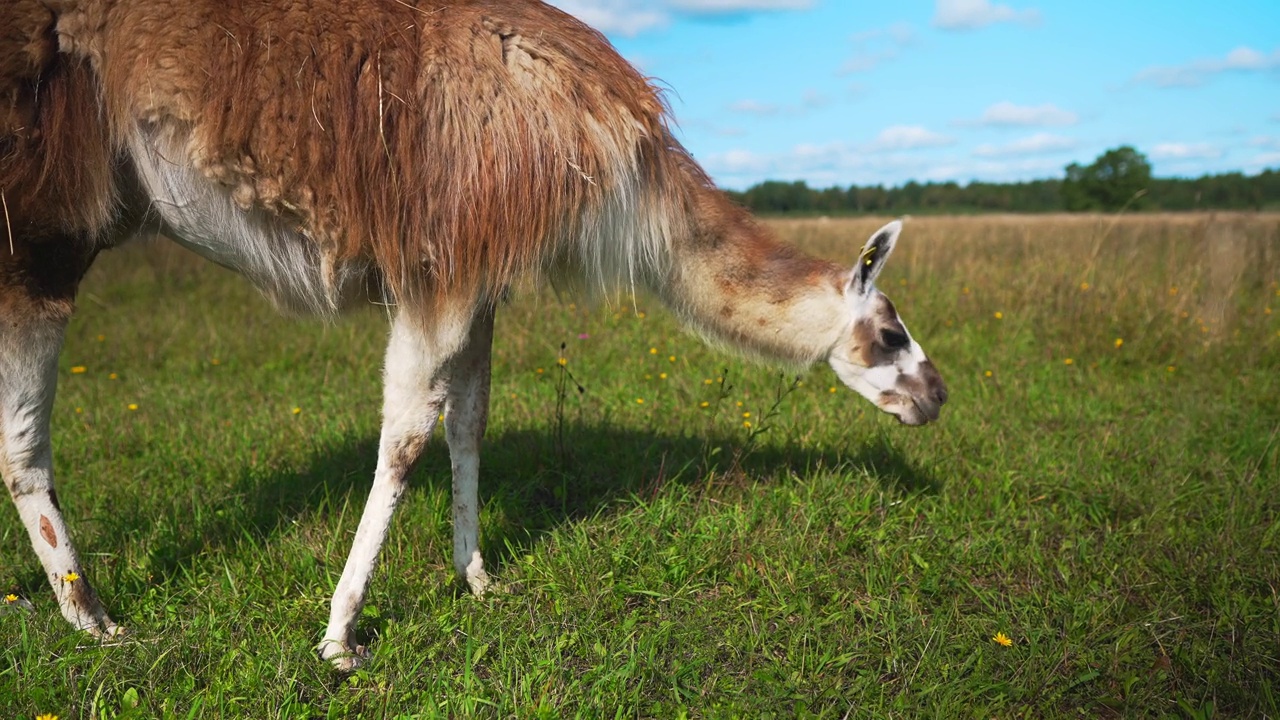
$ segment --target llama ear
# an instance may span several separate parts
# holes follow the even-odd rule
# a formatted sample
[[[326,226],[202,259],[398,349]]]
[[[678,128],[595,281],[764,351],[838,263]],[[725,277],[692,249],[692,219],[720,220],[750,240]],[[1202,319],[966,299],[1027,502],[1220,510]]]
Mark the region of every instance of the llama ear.
[[[896,220],[887,224],[873,234],[861,251],[856,265],[853,269],[848,290],[861,294],[867,293],[882,270],[895,245],[902,228],[902,221]]]

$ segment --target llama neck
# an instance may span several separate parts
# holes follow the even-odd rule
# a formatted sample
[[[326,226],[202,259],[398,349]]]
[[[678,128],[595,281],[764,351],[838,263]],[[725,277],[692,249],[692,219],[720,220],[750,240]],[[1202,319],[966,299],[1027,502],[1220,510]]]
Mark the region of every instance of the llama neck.
[[[704,335],[747,354],[766,360],[802,367],[825,358],[848,325],[849,310],[843,293],[848,272],[832,263],[811,257],[777,240],[742,209],[712,187],[702,187],[695,194],[689,234],[673,241],[671,271],[654,290],[687,322]]]

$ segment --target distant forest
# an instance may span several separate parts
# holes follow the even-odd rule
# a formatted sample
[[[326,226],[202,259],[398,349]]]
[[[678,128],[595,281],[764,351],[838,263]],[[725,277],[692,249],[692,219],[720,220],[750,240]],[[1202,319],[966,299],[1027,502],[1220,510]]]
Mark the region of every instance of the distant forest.
[[[1058,212],[1066,210],[1117,210],[1116,204],[1104,202],[1094,203],[1081,199],[1078,184],[1068,168],[1068,178],[1012,183],[919,183],[912,181],[898,187],[866,186],[811,188],[803,181],[791,182],[765,181],[743,192],[728,191],[735,200],[756,212],[768,214],[922,214],[1004,212]],[[1209,175],[1193,179],[1169,178],[1145,178],[1140,184],[1141,193],[1126,193],[1124,207],[1131,211],[1242,210],[1280,210],[1280,170],[1269,169],[1253,176],[1236,173]]]

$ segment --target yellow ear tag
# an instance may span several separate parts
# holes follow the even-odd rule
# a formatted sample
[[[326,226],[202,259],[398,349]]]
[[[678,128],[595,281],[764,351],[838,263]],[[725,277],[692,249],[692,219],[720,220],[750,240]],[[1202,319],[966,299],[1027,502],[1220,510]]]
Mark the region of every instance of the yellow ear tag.
[[[865,265],[868,266],[872,265],[877,249],[877,247],[873,245],[868,245],[862,249],[860,259],[863,260]]]

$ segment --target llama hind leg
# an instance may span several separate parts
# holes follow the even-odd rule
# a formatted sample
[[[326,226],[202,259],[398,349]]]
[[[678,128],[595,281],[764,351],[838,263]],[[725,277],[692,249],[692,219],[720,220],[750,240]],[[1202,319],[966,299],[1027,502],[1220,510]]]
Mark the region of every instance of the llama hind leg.
[[[467,345],[453,360],[447,397],[446,434],[452,466],[452,501],[454,528],[453,545],[453,560],[458,577],[465,581],[474,594],[482,595],[490,583],[483,566],[478,535],[479,510],[478,489],[480,444],[486,429],[489,399],[492,337],[494,313],[490,306],[479,312],[472,325]]]
[[[384,383],[383,422],[374,482],[343,572],[333,597],[328,627],[318,647],[322,658],[329,660],[340,670],[350,670],[360,664],[364,652],[355,644],[354,633],[381,546],[386,538],[394,510],[405,488],[407,475],[422,452],[433,430],[446,399],[450,361],[465,344],[471,312],[465,312],[427,322],[403,311],[394,320],[386,356]]]
[[[57,359],[62,343],[64,322],[49,320],[30,320],[0,329],[0,472],[51,584],[63,615],[74,626],[100,636],[116,635],[120,630],[108,615],[88,581],[72,542],[54,491],[50,428],[50,420],[57,379]]]

